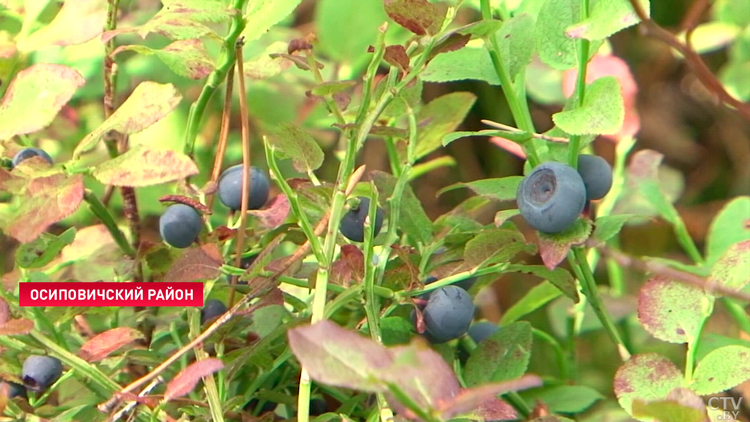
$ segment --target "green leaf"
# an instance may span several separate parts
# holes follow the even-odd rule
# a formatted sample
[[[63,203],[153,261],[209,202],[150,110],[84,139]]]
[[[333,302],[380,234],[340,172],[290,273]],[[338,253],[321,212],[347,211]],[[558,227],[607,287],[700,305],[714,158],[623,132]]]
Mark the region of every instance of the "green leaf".
[[[125,33],[137,32],[140,37],[144,39],[151,33],[157,33],[173,40],[198,39],[208,35],[218,38],[214,31],[202,22],[211,22],[218,23],[228,20],[239,11],[227,7],[226,2],[222,0],[163,0],[164,7],[152,18],[141,26],[126,28],[120,28],[103,34],[102,41],[106,42],[113,37]]]
[[[292,66],[293,62],[283,57],[270,57],[271,54],[285,54],[288,50],[288,43],[281,41],[277,41],[268,46],[262,53],[252,58],[244,63],[244,74],[251,79],[257,80],[268,79],[281,73]]]
[[[421,203],[414,193],[411,187],[407,184],[404,188],[399,215],[400,228],[407,234],[423,244],[428,244],[432,241],[433,235],[433,224],[425,212]],[[374,171],[369,174],[380,193],[380,198],[388,198],[392,197],[396,182],[396,178],[389,174],[379,171]]]
[[[442,25],[445,13],[441,13],[440,9],[435,5],[425,0],[384,0],[384,5],[386,14],[397,23],[403,27],[418,35],[434,35],[438,33]]]
[[[437,56],[429,62],[427,66],[421,75],[421,79],[428,82],[446,82],[466,80],[478,80],[486,82],[492,85],[500,85],[501,83],[492,63],[491,58],[486,48],[469,47],[465,47],[458,50],[444,53]]]
[[[706,421],[706,414],[705,409],[698,409],[684,405],[672,400],[665,400],[646,403],[640,400],[635,400],[632,405],[633,416],[641,419],[639,420],[656,420],[660,422],[702,422]]]
[[[442,146],[442,137],[447,133],[455,130],[464,119],[476,101],[476,97],[473,93],[467,92],[453,92],[437,98],[421,108],[416,117],[417,122],[428,121],[426,125],[420,128],[418,132],[417,144],[415,149],[416,159],[423,157]]]
[[[528,401],[533,402],[540,400],[548,407],[550,411],[557,413],[580,413],[592,406],[595,402],[605,398],[602,394],[590,387],[575,385],[562,385],[558,386],[548,387],[536,390],[530,390],[520,395]]]
[[[534,253],[536,249],[533,244],[526,244],[522,233],[516,230],[493,228],[482,231],[478,234],[466,244],[464,252],[465,263],[473,268],[479,268],[494,263],[508,261],[520,252]]]
[[[518,186],[524,178],[521,176],[510,176],[502,178],[485,179],[469,182],[463,182],[454,184],[446,187],[437,192],[439,196],[444,193],[458,188],[465,187],[470,189],[478,195],[501,201],[508,201],[515,200]]]
[[[632,214],[621,214],[617,215],[608,215],[596,218],[595,224],[595,229],[591,237],[603,243],[615,236],[619,233],[626,222],[631,218],[636,216]]]
[[[633,414],[632,407],[635,400],[647,401],[663,400],[676,388],[683,387],[683,377],[681,371],[667,358],[655,353],[648,353],[634,356],[619,368],[615,375],[614,382],[614,390],[621,407],[632,416]],[[650,421],[653,419],[640,419]]]
[[[508,271],[520,272],[536,276],[546,280],[553,284],[557,289],[575,302],[578,302],[579,299],[575,282],[571,274],[565,268],[560,268],[550,269],[544,266],[538,265],[529,265],[513,264],[509,266]]]
[[[245,42],[254,41],[266,32],[270,28],[278,23],[291,14],[301,2],[301,0],[253,0],[249,5],[244,16],[246,26],[241,35],[245,38]]]
[[[706,264],[712,266],[719,258],[723,256],[730,246],[743,241],[750,240],[750,196],[741,196],[732,200],[725,205],[713,220],[709,228],[706,247]]]
[[[560,233],[550,234],[538,232],[538,239],[540,255],[545,266],[550,269],[553,269],[563,261],[569,252],[571,247],[583,244],[588,238],[592,229],[592,224],[590,220],[579,218],[571,227]]]
[[[552,300],[560,296],[561,291],[547,280],[529,290],[522,298],[517,301],[508,309],[504,313],[499,323],[502,326],[509,324],[516,321],[522,317],[542,307]]]
[[[319,96],[332,95],[337,93],[342,92],[356,85],[356,81],[335,81],[322,83],[315,87],[311,90],[311,94]]]
[[[401,317],[387,317],[380,319],[380,325],[382,341],[383,345],[388,346],[401,345],[409,343],[414,332],[413,325],[407,320]],[[364,324],[362,328],[362,333],[368,333],[368,324]]]
[[[502,26],[495,35],[499,46],[500,57],[503,62],[505,68],[513,79],[531,62],[532,56],[535,50],[534,29],[534,19],[527,14],[519,14],[504,22]]]
[[[308,172],[318,169],[322,164],[324,159],[324,155],[322,150],[314,138],[301,128],[291,123],[284,123],[272,129],[269,137],[269,141],[274,147],[281,157],[292,159],[295,169],[301,172]]]
[[[553,115],[553,120],[558,127],[568,133],[575,135],[600,134],[613,134],[619,132],[624,120],[624,101],[619,83],[615,77],[608,76],[597,79],[587,86],[583,103],[581,107],[559,112]]]
[[[569,27],[566,32],[569,37],[576,38],[584,38],[590,40],[602,40],[624,29],[637,24],[640,20],[633,8],[629,0],[599,0],[593,4],[587,19]],[[647,14],[650,15],[650,4],[649,0],[638,0]]]
[[[146,81],[139,84],[125,102],[106,120],[82,140],[73,152],[73,158],[78,159],[80,155],[94,147],[104,135],[110,131],[115,131],[125,134],[133,134],[141,131],[160,120],[172,111],[179,103],[182,98],[176,88],[171,84],[160,84],[150,81]]]
[[[0,103],[0,139],[9,139],[15,135],[32,133],[48,126],[62,108],[71,98],[77,89],[85,83],[84,79],[76,70],[58,64],[40,63],[31,66],[19,72],[10,83]],[[29,110],[33,110],[33,119],[28,116]]]
[[[504,327],[483,341],[471,354],[466,364],[463,375],[468,386],[474,386],[491,382],[495,382],[513,379],[522,376],[527,369],[531,353],[532,337],[531,324],[525,321],[513,323]]]
[[[750,348],[746,347],[733,345],[724,347],[717,349],[710,353],[702,360],[698,364],[693,375],[693,381],[690,386],[697,394],[702,395],[714,394],[731,388],[750,379]]]
[[[34,241],[19,246],[15,254],[15,260],[19,267],[29,269],[43,267],[52,261],[62,250],[65,246],[70,244],[75,240],[76,229],[72,227],[67,230],[58,236],[48,233],[44,233]]]
[[[200,40],[196,39],[188,39],[173,42],[162,49],[154,49],[140,45],[129,45],[121,46],[114,50],[113,55],[123,51],[134,51],[142,55],[155,55],[173,71],[178,75],[192,79],[201,79],[206,77],[215,67],[212,61]]]
[[[568,27],[578,22],[580,18],[580,0],[546,0],[539,12],[536,23],[535,31],[536,45],[541,60],[546,64],[558,70],[566,70],[577,66],[577,40],[567,36],[565,32]]]
[[[742,290],[745,286],[750,285],[750,240],[746,240],[731,246],[726,252],[713,266],[709,280],[710,281],[726,287],[733,290]]]
[[[513,132],[500,130],[483,130],[479,131],[459,131],[446,134],[442,139],[443,147],[458,139],[473,136],[486,136],[491,137],[496,136],[511,140],[512,141],[520,143],[530,140],[533,137],[528,132],[522,131]]]
[[[705,333],[701,335],[701,341],[699,342],[695,357],[698,362],[702,361],[706,355],[719,348],[732,345],[746,347],[750,347],[750,341],[734,337],[729,337],[714,333]]]
[[[105,185],[138,187],[155,185],[174,181],[198,174],[199,170],[193,161],[187,156],[179,152],[152,148],[145,145],[138,145],[119,156],[104,162],[95,168],[92,174],[98,180]]]
[[[673,343],[692,343],[700,332],[703,315],[702,309],[706,309],[714,301],[713,297],[707,295],[701,290],[692,286],[672,280],[660,277],[650,279],[641,289],[638,298],[638,317],[641,324],[648,332],[658,339]]]
[[[334,60],[347,63],[357,68],[367,62],[369,56],[367,52],[368,46],[375,44],[379,33],[379,26],[388,19],[383,7],[382,0],[359,0],[355,2],[348,0],[321,0],[316,3],[315,12],[315,21],[320,48]],[[356,28],[356,36],[341,36],[350,32],[352,28]]]

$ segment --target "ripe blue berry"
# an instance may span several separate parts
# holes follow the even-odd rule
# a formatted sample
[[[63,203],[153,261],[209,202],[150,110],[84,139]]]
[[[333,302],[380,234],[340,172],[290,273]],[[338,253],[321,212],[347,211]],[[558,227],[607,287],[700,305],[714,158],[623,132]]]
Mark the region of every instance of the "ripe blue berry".
[[[224,205],[233,210],[240,210],[242,202],[242,165],[236,165],[225,170],[221,175],[218,182],[218,189],[219,199]],[[248,199],[248,209],[253,210],[261,208],[267,202],[270,189],[268,176],[258,168],[251,166],[250,171]]]
[[[228,310],[224,303],[216,299],[210,299],[205,302],[204,306],[201,311],[201,324],[203,324],[210,320],[219,316],[223,314]]]
[[[259,410],[259,414],[263,414],[275,411],[276,407],[278,406],[277,403],[272,402],[268,401],[265,401]],[[254,398],[248,402],[243,408],[245,410],[251,412],[257,408],[260,402],[257,398]]]
[[[517,205],[522,215],[533,228],[543,233],[558,233],[567,229],[577,220],[583,209],[586,201],[586,189],[582,179],[576,170],[569,166],[556,162],[547,162],[537,167],[519,184],[517,192]]]
[[[327,405],[325,401],[321,399],[315,398],[310,401],[309,411],[310,415],[314,416],[318,416],[327,412]]]
[[[12,168],[16,167],[20,163],[25,160],[34,157],[40,157],[45,160],[51,164],[53,163],[52,158],[43,150],[39,148],[24,148],[15,154],[12,160]]]
[[[468,334],[472,339],[477,344],[489,337],[499,330],[499,326],[495,324],[488,321],[481,321],[471,325],[468,331]]]
[[[184,204],[174,204],[169,206],[159,219],[160,232],[162,239],[171,246],[178,248],[185,248],[191,245],[196,239],[202,228],[202,222],[199,213],[193,208]]]
[[[612,169],[608,162],[599,156],[593,155],[580,155],[578,163],[578,172],[582,179],[586,189],[587,200],[597,200],[602,198],[610,191],[612,184]]]
[[[424,320],[427,331],[432,339],[436,342],[445,342],[460,337],[465,334],[468,330],[474,315],[475,307],[469,294],[462,288],[455,286],[445,286],[435,291],[430,297],[427,305],[424,310]]]
[[[7,388],[6,392],[7,394],[7,398],[10,399],[20,396],[21,397],[27,397],[26,388],[22,385],[12,382],[8,381],[0,382],[0,388]]]
[[[56,358],[48,356],[30,355],[24,362],[22,368],[22,378],[25,385],[29,390],[36,391],[41,391],[51,386],[54,382],[58,380],[62,373],[62,363]]]
[[[340,224],[340,233],[351,241],[360,242],[364,241],[364,222],[368,215],[370,202],[370,199],[366,197],[358,197],[360,203],[352,205],[350,209],[343,217]],[[372,236],[377,236],[382,227],[385,213],[383,209],[377,207],[375,222],[372,226],[374,231]]]

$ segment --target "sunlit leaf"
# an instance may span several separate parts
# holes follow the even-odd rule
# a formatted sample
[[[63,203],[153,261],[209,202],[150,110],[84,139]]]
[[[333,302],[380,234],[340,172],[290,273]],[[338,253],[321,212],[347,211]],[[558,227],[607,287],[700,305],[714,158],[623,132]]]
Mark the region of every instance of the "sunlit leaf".
[[[32,133],[48,126],[66,103],[70,100],[77,89],[84,85],[85,79],[75,70],[62,65],[47,63],[39,63],[20,71],[10,83],[0,103],[0,139],[8,139],[15,135]],[[28,114],[30,110],[34,111],[33,118],[29,118]]]
[[[179,103],[182,97],[172,84],[160,84],[150,81],[146,81],[139,84],[124,103],[106,120],[80,142],[73,152],[74,159],[94,147],[104,135],[110,131],[115,131],[125,134],[133,134],[141,131],[160,120],[172,111]]]
[[[102,183],[117,186],[131,186],[135,187],[155,185],[182,179],[199,173],[198,168],[190,158],[183,154],[175,151],[152,148],[145,145],[138,145],[118,157],[104,162],[96,167],[93,172],[93,176]]]
[[[192,79],[202,79],[209,75],[215,67],[205,48],[200,40],[196,39],[189,39],[176,41],[161,49],[154,49],[141,45],[126,45],[118,47],[112,54],[115,55],[123,51],[134,51],[142,55],[154,55],[167,65],[172,71],[181,76]]]

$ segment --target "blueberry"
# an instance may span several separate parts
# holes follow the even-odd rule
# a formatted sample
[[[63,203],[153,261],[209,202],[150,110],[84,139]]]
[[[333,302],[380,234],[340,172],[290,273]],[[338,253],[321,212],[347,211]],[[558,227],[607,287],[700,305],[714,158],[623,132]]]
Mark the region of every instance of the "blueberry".
[[[20,396],[21,397],[27,397],[26,388],[22,385],[12,382],[8,381],[0,382],[0,388],[4,385],[7,386],[7,398],[10,399]]]
[[[218,181],[218,189],[219,199],[224,205],[233,210],[241,210],[242,188],[242,164],[227,168],[221,175]],[[261,208],[267,202],[270,189],[268,176],[258,168],[251,166],[249,184],[250,189],[248,199],[248,209],[253,210]]]
[[[30,355],[24,362],[22,368],[22,378],[25,385],[29,390],[36,391],[41,391],[51,386],[54,382],[58,380],[62,373],[62,363],[56,358],[48,356]]]
[[[224,303],[216,299],[210,299],[205,302],[203,307],[201,311],[201,324],[205,324],[206,322],[223,314],[228,310]]]
[[[430,275],[423,282],[424,286],[426,286],[438,280],[438,278],[434,276]],[[430,291],[428,292],[418,296],[420,298],[426,300],[428,300],[430,295],[435,291]]]
[[[569,166],[556,162],[547,162],[537,167],[519,184],[517,192],[517,202],[519,210],[528,223],[536,230],[546,233],[558,233],[567,229],[577,220],[583,209],[586,201],[586,189],[582,179],[576,170]]]
[[[427,305],[424,310],[424,320],[426,328],[432,338],[437,342],[445,342],[462,336],[467,332],[472,321],[475,309],[470,296],[464,289],[456,286],[445,286],[435,291],[430,297]]]
[[[462,288],[467,291],[469,291],[473,285],[474,285],[477,280],[477,278],[475,277],[471,277],[454,283],[454,285]]]
[[[612,185],[612,169],[608,162],[599,156],[593,155],[580,155],[578,163],[578,172],[582,179],[586,189],[587,200],[595,200],[603,198],[609,191]]]
[[[23,161],[30,158],[35,157],[40,157],[45,160],[51,164],[53,163],[53,161],[49,154],[43,150],[39,148],[24,148],[15,155],[12,160],[12,169],[18,165]]]
[[[327,412],[327,405],[325,401],[321,399],[315,398],[310,401],[309,413],[313,416],[317,416]]]
[[[352,206],[348,212],[343,217],[340,224],[340,230],[342,234],[351,241],[360,242],[364,241],[364,222],[368,215],[369,211],[370,199],[366,197],[358,197],[359,203]],[[377,208],[375,219],[375,224],[372,226],[374,230],[374,236],[377,236],[382,227],[384,216],[384,209]]]
[[[266,413],[275,411],[276,407],[277,407],[277,403],[270,402],[265,400],[263,405],[260,409],[260,414],[264,414]],[[260,402],[257,398],[254,398],[248,402],[243,408],[245,410],[251,412],[257,407]]]
[[[499,330],[499,326],[495,324],[488,321],[481,321],[471,325],[468,331],[468,334],[472,339],[477,344],[489,337]]]
[[[191,245],[196,239],[202,228],[202,221],[198,212],[193,208],[184,204],[173,204],[167,208],[160,218],[159,223],[161,236],[165,242],[174,247],[179,248],[185,248]]]

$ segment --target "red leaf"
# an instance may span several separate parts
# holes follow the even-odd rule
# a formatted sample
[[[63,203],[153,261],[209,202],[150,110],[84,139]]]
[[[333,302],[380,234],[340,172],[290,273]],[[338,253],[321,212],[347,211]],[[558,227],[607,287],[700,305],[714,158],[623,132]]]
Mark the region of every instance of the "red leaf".
[[[385,47],[384,57],[383,55],[384,60],[393,66],[397,67],[403,72],[407,71],[410,63],[409,58],[404,47],[400,45],[394,45]]]
[[[0,299],[0,326],[6,323],[10,318],[10,310],[8,304],[2,299]]]
[[[198,248],[190,248],[175,262],[165,276],[164,281],[171,282],[186,282],[200,280],[213,279],[219,276],[221,272],[220,267],[224,264],[223,259],[218,247],[214,244],[205,244]]]
[[[498,137],[491,137],[489,141],[510,153],[522,159],[526,159],[526,155],[524,151],[522,146],[516,142],[504,138]]]
[[[209,358],[204,360],[198,361],[190,365],[180,372],[167,386],[164,396],[164,402],[183,396],[191,392],[202,378],[210,375],[221,370],[224,366],[220,359],[213,358]]]
[[[548,269],[553,270],[565,259],[571,247],[583,244],[588,238],[591,232],[592,224],[590,220],[579,218],[572,227],[561,233],[555,234],[549,234],[539,233],[538,238],[539,252],[544,264]]]
[[[97,362],[105,358],[118,349],[138,339],[144,338],[144,335],[139,331],[135,329],[127,327],[118,327],[99,334],[88,340],[81,348],[78,353],[79,356],[88,362]]]
[[[387,15],[397,23],[405,28],[418,35],[435,34],[439,31],[443,21],[444,13],[441,13],[437,6],[425,0],[384,0],[384,4]]]
[[[265,208],[260,210],[250,210],[248,213],[257,217],[263,226],[269,228],[275,228],[282,224],[286,219],[290,212],[290,204],[288,199],[284,194],[279,194],[269,202]]]
[[[82,174],[69,176],[63,173],[53,173],[55,174],[30,179],[20,200],[20,205],[15,211],[10,221],[7,232],[22,243],[28,243],[35,239],[51,225],[70,215],[77,210],[83,198],[84,189]]]
[[[332,282],[339,285],[347,286],[351,285],[352,279],[358,282],[362,280],[364,272],[364,255],[356,246],[347,244],[342,247],[340,257],[333,263],[331,272]]]
[[[20,319],[15,319],[8,321],[0,327],[0,335],[17,335],[28,334],[34,327],[34,322],[27,319],[22,318]]]
[[[447,420],[460,415],[470,412],[475,411],[482,412],[482,419],[487,420],[510,420],[516,418],[515,410],[508,404],[500,400],[496,399],[497,395],[506,393],[512,391],[518,391],[541,386],[543,381],[538,376],[530,375],[526,375],[518,379],[502,382],[483,385],[475,388],[467,389],[462,390],[459,394],[441,407],[443,419]]]

